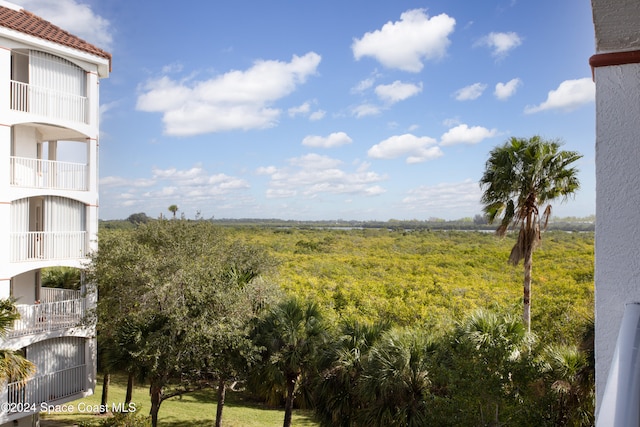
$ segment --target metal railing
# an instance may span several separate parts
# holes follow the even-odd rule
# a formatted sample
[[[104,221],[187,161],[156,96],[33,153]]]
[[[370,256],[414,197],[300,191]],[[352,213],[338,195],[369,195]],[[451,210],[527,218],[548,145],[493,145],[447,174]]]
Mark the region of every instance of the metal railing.
[[[40,188],[84,191],[88,190],[88,181],[87,176],[88,167],[86,164],[45,160],[41,160],[33,158],[12,157],[10,159],[10,184],[14,186],[34,188]]]
[[[7,385],[7,393],[6,397],[7,401],[2,403],[2,412],[9,415],[18,412],[32,412],[29,410],[33,407],[38,411],[42,403],[52,403],[60,399],[82,392],[86,390],[86,365],[84,364],[70,368],[31,378],[25,382],[12,382]],[[26,404],[30,406],[22,406]]]
[[[71,259],[85,258],[88,246],[86,231],[61,231],[59,232],[16,232],[10,233],[10,250],[11,256],[10,261],[15,262],[23,261],[46,260]]]
[[[13,110],[31,113],[53,118],[84,123],[88,123],[88,98],[47,88],[35,86],[25,83],[11,80],[10,85],[11,92],[10,107]]]
[[[46,302],[30,305],[16,305],[16,309],[20,315],[19,319],[14,321],[13,328],[7,331],[7,338],[14,338],[34,334],[75,327],[81,325],[86,313],[86,307],[87,303],[85,298],[74,299],[52,302]]]

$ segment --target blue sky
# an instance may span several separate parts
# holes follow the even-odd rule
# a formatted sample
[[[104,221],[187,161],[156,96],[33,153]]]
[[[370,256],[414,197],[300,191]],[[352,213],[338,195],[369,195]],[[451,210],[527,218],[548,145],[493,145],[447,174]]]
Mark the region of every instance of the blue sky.
[[[113,73],[101,82],[100,219],[119,219],[140,211],[156,218],[174,203],[186,217],[251,218],[376,220],[472,217],[481,212],[479,181],[490,149],[511,137],[541,136],[565,141],[564,148],[584,154],[578,165],[582,188],[574,199],[553,205],[556,216],[586,216],[595,213],[595,89],[588,62],[595,49],[590,3],[585,0],[487,0],[479,3],[460,0],[409,1],[351,0],[297,1],[289,0],[143,1],[13,0],[19,5],[113,53]]]

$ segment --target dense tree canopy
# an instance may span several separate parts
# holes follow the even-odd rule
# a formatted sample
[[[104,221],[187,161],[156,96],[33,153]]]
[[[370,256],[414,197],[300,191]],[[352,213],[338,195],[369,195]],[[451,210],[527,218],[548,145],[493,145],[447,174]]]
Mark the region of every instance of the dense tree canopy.
[[[109,334],[125,358],[118,362],[123,369],[140,367],[148,385],[156,385],[156,410],[168,396],[202,386],[225,384],[245,378],[245,365],[252,363],[251,381],[240,381],[241,388],[260,397],[271,396],[270,404],[285,405],[291,384],[296,403],[314,409],[322,426],[418,425],[471,426],[492,424],[534,426],[589,425],[593,412],[593,365],[586,347],[576,345],[593,299],[593,234],[551,233],[538,256],[541,307],[535,320],[545,327],[537,337],[528,333],[516,313],[520,294],[514,287],[520,273],[499,259],[507,257],[516,236],[501,240],[486,233],[370,230],[341,230],[245,228],[216,228],[204,221],[153,221],[137,229],[101,231],[100,251],[91,271],[102,276],[100,314],[99,335]],[[266,284],[264,272],[276,258],[279,285],[297,300],[271,298],[279,292]],[[250,329],[245,321],[261,311]],[[169,367],[155,355],[168,354]],[[115,310],[122,311],[119,322],[112,316]]]
[[[141,225],[133,231],[110,232],[100,235],[100,249],[93,256],[89,274],[98,285],[100,296],[98,304],[98,333],[103,344],[115,346],[121,357],[129,361],[123,370],[132,366],[150,382],[152,422],[157,425],[157,414],[162,401],[170,397],[214,382],[225,388],[225,381],[237,377],[256,352],[247,334],[248,322],[274,293],[273,288],[261,278],[271,265],[265,254],[256,248],[229,240],[217,227],[205,222],[169,221],[163,220]]]

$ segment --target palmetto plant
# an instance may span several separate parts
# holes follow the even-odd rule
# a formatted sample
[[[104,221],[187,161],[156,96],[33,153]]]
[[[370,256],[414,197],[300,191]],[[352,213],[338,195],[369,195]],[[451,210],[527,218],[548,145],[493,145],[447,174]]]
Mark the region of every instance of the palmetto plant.
[[[264,348],[262,363],[255,378],[260,378],[264,386],[285,391],[285,412],[283,426],[287,427],[291,425],[293,405],[301,380],[308,371],[313,368],[316,362],[318,353],[327,340],[327,326],[323,319],[321,311],[315,303],[302,301],[291,297],[272,308],[263,319],[258,322],[255,329],[255,342]]]
[[[502,215],[497,233],[503,237],[511,226],[519,230],[517,240],[508,259],[514,266],[523,260],[524,268],[523,302],[524,306],[523,320],[526,327],[530,330],[530,313],[531,279],[533,252],[541,241],[541,229],[545,229],[551,214],[551,201],[560,198],[564,200],[579,189],[578,170],[571,165],[583,156],[576,152],[560,150],[561,144],[557,141],[545,140],[538,136],[527,139],[513,137],[503,145],[496,147],[490,152],[480,184],[483,191],[481,201],[484,206],[484,211],[490,224]]]
[[[429,368],[438,344],[422,331],[409,329],[392,329],[384,334],[369,352],[361,379],[358,384],[358,391],[364,404],[360,412],[358,425],[379,427],[388,426],[416,427],[428,425],[429,397],[431,382]]]
[[[590,370],[587,355],[579,350],[576,346],[562,345],[549,346],[545,351],[544,358],[546,363],[548,379],[550,383],[554,421],[556,426],[571,426],[575,427],[593,425],[595,404],[595,391],[593,377]]]
[[[319,421],[322,426],[340,427],[352,427],[357,425],[358,412],[367,404],[357,387],[363,372],[363,365],[367,363],[367,358],[371,349],[390,328],[390,322],[381,321],[370,324],[349,319],[341,322],[338,336],[324,351],[321,358],[321,372],[316,378],[314,390],[314,410]]]
[[[0,349],[0,382],[6,381],[11,382],[20,381],[24,382],[35,373],[36,369],[34,364],[14,351],[6,349]],[[2,299],[0,302],[0,337],[4,337],[12,326],[14,321],[20,318],[20,316],[11,299]]]

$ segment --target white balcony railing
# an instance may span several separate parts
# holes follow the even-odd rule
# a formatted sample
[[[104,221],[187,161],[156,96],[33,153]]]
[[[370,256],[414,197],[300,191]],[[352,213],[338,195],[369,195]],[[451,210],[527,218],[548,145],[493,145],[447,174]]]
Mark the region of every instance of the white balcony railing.
[[[88,123],[88,101],[87,97],[75,95],[16,81],[11,81],[11,99],[10,108],[13,110],[26,112],[52,118],[66,120],[83,123]]]
[[[57,302],[77,299],[81,298],[81,290],[66,289],[60,288],[40,287],[40,301],[45,303],[52,302]]]
[[[43,302],[38,304],[28,305],[16,305],[17,310],[20,315],[19,319],[14,321],[13,328],[7,332],[7,338],[12,338],[75,327],[80,325],[84,318],[86,311],[86,298],[79,298],[77,299],[53,302]]]
[[[31,413],[39,411],[42,403],[55,403],[57,400],[77,394],[86,390],[86,366],[85,364],[35,377],[25,382],[15,382],[7,384],[6,395],[6,402],[2,402],[1,407],[1,411],[2,415],[11,415],[17,412],[25,413],[26,412]],[[31,411],[32,408],[37,411]]]
[[[86,191],[88,188],[88,181],[87,176],[88,167],[86,164],[45,160],[41,160],[33,158],[10,157],[10,182],[12,186],[53,189]]]
[[[47,260],[76,259],[85,257],[87,253],[87,231],[61,231],[59,232],[17,232],[10,233],[10,250],[11,256],[10,261],[15,262],[24,261]]]

